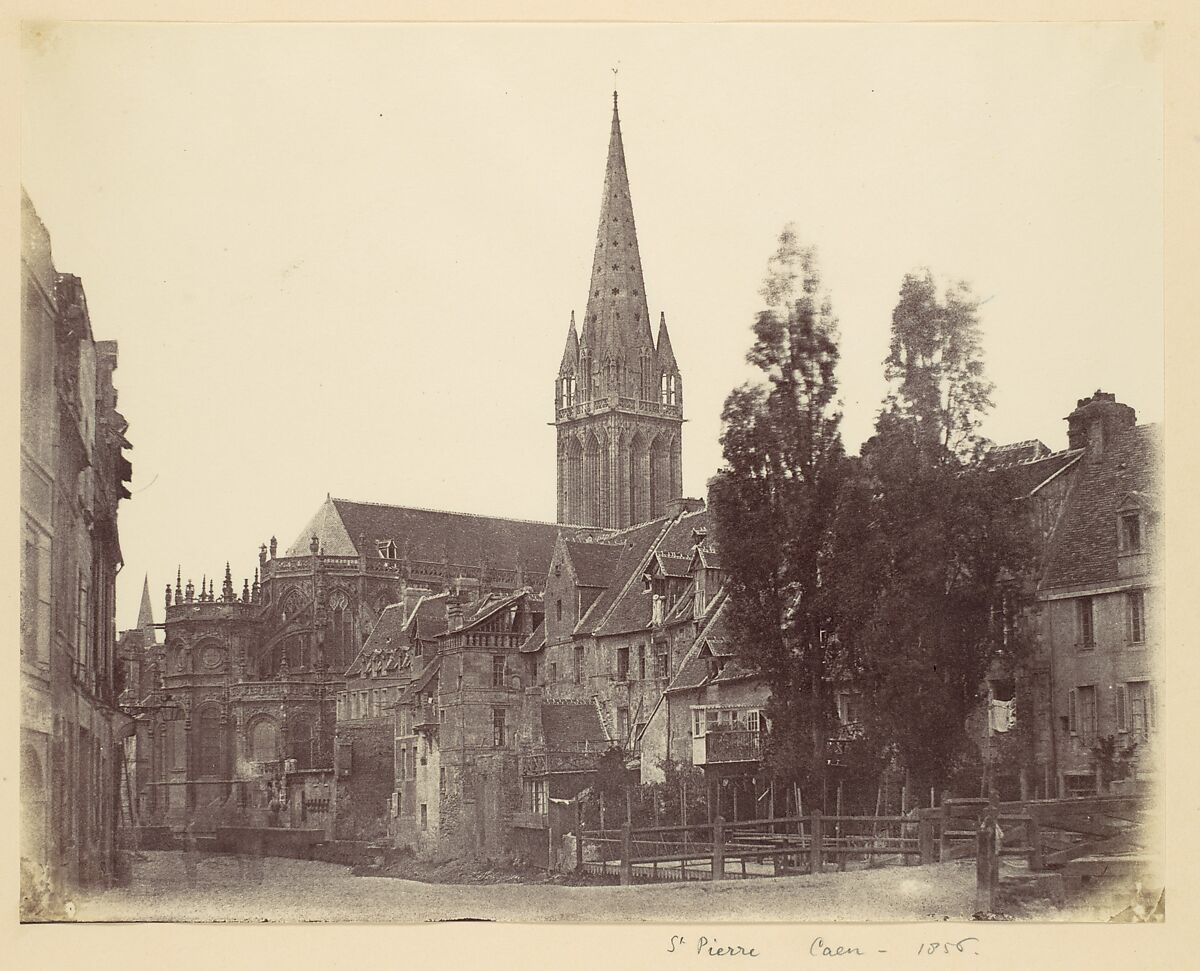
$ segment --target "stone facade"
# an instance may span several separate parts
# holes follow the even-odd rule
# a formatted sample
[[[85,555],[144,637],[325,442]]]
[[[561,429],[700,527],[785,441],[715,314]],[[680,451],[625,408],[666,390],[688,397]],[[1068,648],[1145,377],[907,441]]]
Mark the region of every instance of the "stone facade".
[[[22,562],[20,671],[21,683],[22,912],[30,918],[53,916],[74,887],[107,882],[114,875],[124,737],[133,726],[117,708],[118,668],[115,635],[115,576],[122,563],[117,528],[117,509],[132,471],[123,453],[127,423],[118,411],[113,376],[118,361],[115,341],[95,341],[83,288],[79,278],[55,270],[48,235],[27,195],[22,192],[22,370],[21,467]]]

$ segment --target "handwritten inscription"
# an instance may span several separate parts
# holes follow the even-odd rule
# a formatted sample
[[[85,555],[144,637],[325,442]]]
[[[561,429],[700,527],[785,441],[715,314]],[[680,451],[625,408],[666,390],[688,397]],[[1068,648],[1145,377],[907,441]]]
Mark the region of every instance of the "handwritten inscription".
[[[760,955],[755,948],[735,944],[721,943],[716,937],[698,936],[693,946],[683,935],[673,935],[667,948],[668,953],[689,952],[704,957],[743,957],[755,958]]]
[[[672,935],[667,948],[667,953],[680,953],[709,958],[749,957],[756,958],[761,955],[757,948],[723,941],[716,938],[702,935],[690,940],[682,935]],[[838,943],[819,936],[811,940],[808,950],[809,955],[814,958],[848,958],[890,953],[885,948],[865,948],[859,945]],[[974,936],[951,941],[920,941],[913,950],[916,956],[942,955],[946,956],[958,954],[976,956],[979,939]]]

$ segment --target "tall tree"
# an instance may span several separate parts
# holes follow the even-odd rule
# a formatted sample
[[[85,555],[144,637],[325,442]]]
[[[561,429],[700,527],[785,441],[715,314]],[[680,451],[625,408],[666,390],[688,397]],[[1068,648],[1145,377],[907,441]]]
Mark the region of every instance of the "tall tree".
[[[754,322],[754,340],[746,359],[761,371],[761,378],[734,390],[724,404],[722,441],[726,465],[710,482],[710,503],[730,589],[730,627],[739,651],[770,685],[768,762],[781,777],[819,788],[824,782],[830,703],[829,678],[836,663],[836,646],[825,637],[829,613],[821,574],[844,464],[837,393],[838,331],[829,296],[821,285],[814,248],[802,246],[792,225],[783,229],[760,292],[765,304]]]
[[[891,349],[884,366],[891,388],[871,440],[864,445],[856,474],[843,491],[832,554],[843,630],[859,649],[871,734],[888,745],[920,786],[944,787],[957,764],[970,753],[965,721],[979,700],[982,683],[993,660],[1018,646],[1004,622],[1031,566],[1032,546],[1015,484],[1002,472],[990,472],[978,461],[983,445],[976,429],[990,402],[990,385],[984,373],[976,305],[965,285],[956,286],[940,301],[930,274],[906,276],[893,318]]]
[[[991,406],[992,385],[984,374],[977,300],[965,282],[953,283],[940,297],[933,273],[927,269],[905,275],[892,317],[891,341],[884,372],[890,387],[884,409],[902,422],[924,447],[937,449],[960,459],[977,457],[981,443],[978,433],[979,420]]]

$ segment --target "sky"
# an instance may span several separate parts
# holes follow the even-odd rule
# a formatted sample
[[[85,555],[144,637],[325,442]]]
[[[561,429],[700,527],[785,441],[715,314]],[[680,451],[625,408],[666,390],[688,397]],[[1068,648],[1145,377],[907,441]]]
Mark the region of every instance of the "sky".
[[[903,274],[927,265],[941,281],[967,280],[980,298],[987,370],[997,389],[982,431],[997,443],[1036,438],[1058,450],[1075,400],[1104,388],[1154,422],[1163,417],[1162,194],[1162,73],[1155,30],[1145,25],[206,25],[70,23],[29,34],[22,67],[21,178],[51,236],[56,268],[82,277],[96,338],[119,341],[119,407],[130,423],[133,498],[119,512],[125,566],[118,582],[118,628],[133,626],[145,574],[160,620],[163,588],[181,563],[185,582],[232,569],[238,589],[271,534],[288,546],[326,496],[552,521],[555,513],[553,386],[571,312],[585,307],[614,89],[619,87],[623,136],[650,313],[665,311],[685,385],[684,494],[700,496],[720,461],[720,409],[727,393],[752,374],[744,362],[765,265],[786,222],[814,247],[841,326],[843,434],[852,451],[868,436],[880,401],[891,314]]]

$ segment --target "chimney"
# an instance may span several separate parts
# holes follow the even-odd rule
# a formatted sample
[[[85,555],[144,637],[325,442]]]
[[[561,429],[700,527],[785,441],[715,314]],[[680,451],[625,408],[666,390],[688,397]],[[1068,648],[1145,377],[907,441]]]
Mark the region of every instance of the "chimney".
[[[452,631],[456,631],[461,629],[463,625],[463,618],[462,603],[457,594],[451,593],[447,600],[446,614],[448,630]]]
[[[676,518],[686,514],[700,512],[705,509],[705,500],[698,498],[681,497],[667,500],[665,510],[667,517]]]
[[[402,590],[401,601],[403,605],[403,611],[405,622],[411,617],[417,606],[422,598],[431,594],[432,592],[429,588],[418,586],[409,586],[405,585]]]
[[[1078,400],[1076,408],[1066,419],[1068,423],[1068,447],[1072,449],[1087,449],[1089,459],[1096,460],[1101,458],[1108,443],[1136,424],[1136,411],[1129,406],[1118,402],[1114,394],[1097,390],[1093,396]]]

